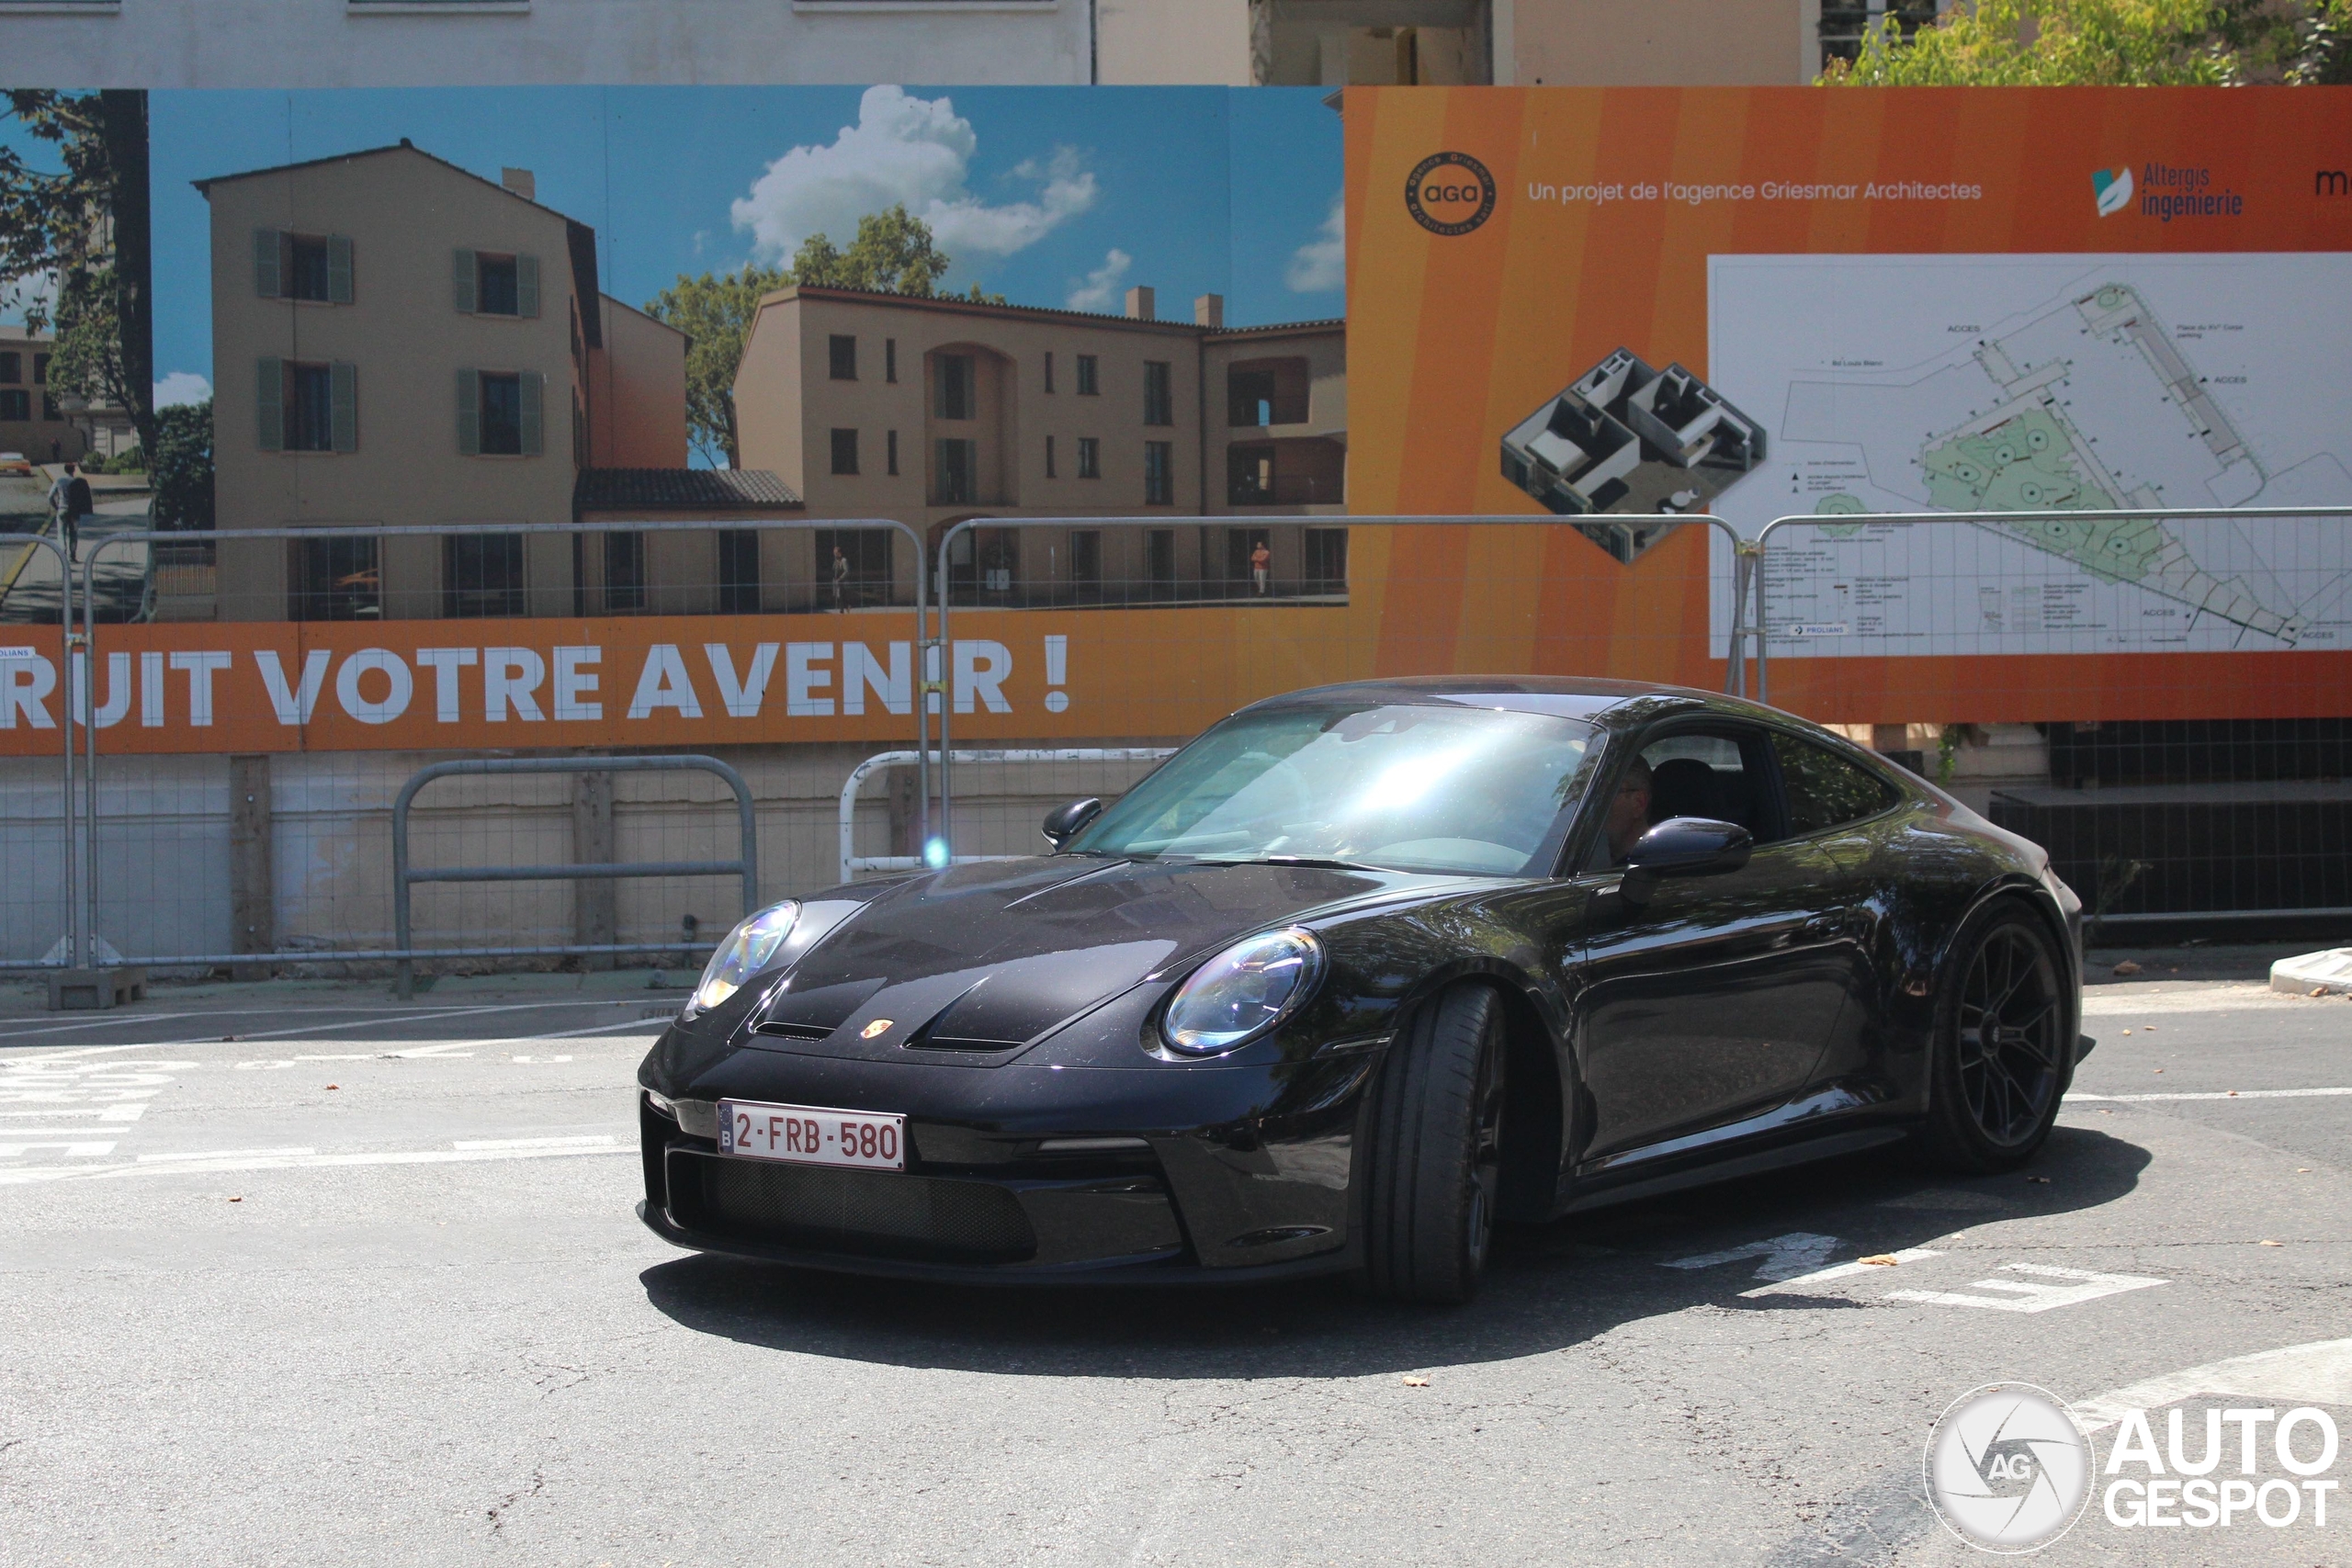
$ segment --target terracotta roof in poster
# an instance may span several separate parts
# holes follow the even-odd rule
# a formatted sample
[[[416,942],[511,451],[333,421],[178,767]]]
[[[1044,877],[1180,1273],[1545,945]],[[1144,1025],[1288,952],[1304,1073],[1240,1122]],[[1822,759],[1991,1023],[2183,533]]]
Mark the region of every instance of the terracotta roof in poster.
[[[639,509],[657,511],[802,508],[803,501],[771,470],[669,468],[590,468],[580,471],[575,483],[574,512]]]
[[[761,306],[801,299],[885,304],[891,307],[999,319],[1053,321],[1101,327],[1219,338],[1345,327],[1343,318],[1238,328],[1213,328],[1184,321],[1170,319],[1142,320],[1114,313],[1080,311],[1064,309],[978,301],[953,296],[920,296],[821,286],[792,285],[762,297]]]

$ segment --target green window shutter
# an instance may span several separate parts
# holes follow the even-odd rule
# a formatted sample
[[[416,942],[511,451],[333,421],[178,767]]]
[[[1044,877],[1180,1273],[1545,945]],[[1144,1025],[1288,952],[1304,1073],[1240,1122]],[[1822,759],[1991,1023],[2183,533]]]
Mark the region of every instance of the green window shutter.
[[[453,287],[455,309],[461,313],[475,313],[477,306],[478,266],[475,251],[460,248],[453,253]]]
[[[264,298],[280,298],[283,292],[280,261],[281,233],[269,228],[253,230],[254,250],[254,285],[257,296]]]
[[[464,368],[458,371],[458,449],[463,456],[480,455],[481,433],[480,406],[480,376],[474,368]]]
[[[352,240],[345,236],[329,236],[327,243],[328,255],[328,292],[330,302],[337,304],[348,304],[354,302]]]
[[[257,361],[256,399],[257,445],[264,451],[281,451],[284,447],[284,422],[283,417],[284,371],[282,359],[264,356]]]
[[[542,454],[544,444],[543,429],[544,423],[543,412],[545,378],[539,373],[526,371],[518,377],[520,399],[522,455],[537,457]]]
[[[356,367],[348,362],[335,362],[331,365],[331,438],[333,449],[339,453],[354,452],[356,447]]]
[[[536,318],[540,314],[539,262],[537,256],[525,254],[516,256],[518,316],[526,319]]]

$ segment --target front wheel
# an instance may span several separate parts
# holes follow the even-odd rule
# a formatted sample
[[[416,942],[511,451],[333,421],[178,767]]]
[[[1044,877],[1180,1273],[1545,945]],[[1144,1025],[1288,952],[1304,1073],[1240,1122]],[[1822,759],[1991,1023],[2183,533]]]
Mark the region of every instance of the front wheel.
[[[1928,1122],[1921,1134],[1921,1149],[1935,1164],[1962,1174],[1986,1174],[2014,1169],[2030,1159],[2049,1135],[2072,1070],[2069,1007],[2056,948],[2038,919],[2011,905],[1979,918],[1963,932],[1939,988]]]
[[[1499,1195],[1507,1046],[1502,1004],[1490,987],[1468,983],[1452,987],[1415,1015],[1384,1064],[1372,1118],[1363,1282],[1374,1293],[1393,1299],[1456,1305],[1473,1297],[1487,1261]]]

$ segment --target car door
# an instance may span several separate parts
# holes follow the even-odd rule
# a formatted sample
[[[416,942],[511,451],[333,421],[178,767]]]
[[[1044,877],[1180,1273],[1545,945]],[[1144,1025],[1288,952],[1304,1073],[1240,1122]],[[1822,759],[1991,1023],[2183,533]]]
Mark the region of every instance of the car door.
[[[1808,1076],[1815,1085],[1847,1079],[1871,1072],[1880,1041],[1887,999],[1885,966],[1876,960],[1882,952],[1881,924],[1889,916],[1883,840],[1904,800],[1903,792],[1861,763],[1814,740],[1775,729],[1771,740],[1789,837],[1815,843],[1836,863],[1842,896],[1843,943],[1856,965],[1846,1010]]]
[[[1654,792],[1651,820],[1714,813],[1749,827],[1758,841],[1746,867],[1730,874],[1664,880],[1646,907],[1632,908],[1611,896],[1594,898],[1575,995],[1586,1103],[1584,1161],[1607,1166],[1645,1147],[1740,1122],[1782,1106],[1804,1086],[1838,1028],[1858,970],[1848,899],[1855,885],[1819,834],[1790,834],[1772,742],[1762,727],[1711,719],[1645,731],[1638,750],[1654,781],[1679,781]]]

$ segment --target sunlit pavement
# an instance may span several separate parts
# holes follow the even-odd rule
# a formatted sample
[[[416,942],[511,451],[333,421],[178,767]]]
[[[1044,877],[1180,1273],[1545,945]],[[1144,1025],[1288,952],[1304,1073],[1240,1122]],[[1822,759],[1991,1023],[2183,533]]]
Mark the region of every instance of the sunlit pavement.
[[[1600,1214],[1510,1238],[1486,1295],[1457,1313],[1384,1307],[1327,1284],[1254,1292],[989,1292],[834,1279],[677,1254],[639,1226],[629,1077],[674,992],[650,990],[644,976],[447,984],[402,1008],[378,988],[298,983],[159,991],[129,1014],[70,1017],[0,1002],[0,1563],[212,1563],[1725,1562],[1976,1561],[1924,1504],[1920,1444],[1939,1411],[1976,1384],[2018,1379],[2079,1402],[2231,1358],[2352,1334],[2352,1002],[2273,996],[2250,983],[2188,977],[2097,990],[2086,1027],[2100,1039],[2046,1156],[2025,1176],[1952,1182],[1875,1156]],[[2045,1562],[2314,1563],[2352,1561],[2352,1500],[2323,1526],[2123,1529],[2091,1506]],[[2290,1396],[2352,1427],[2346,1370],[2320,1358]]]

